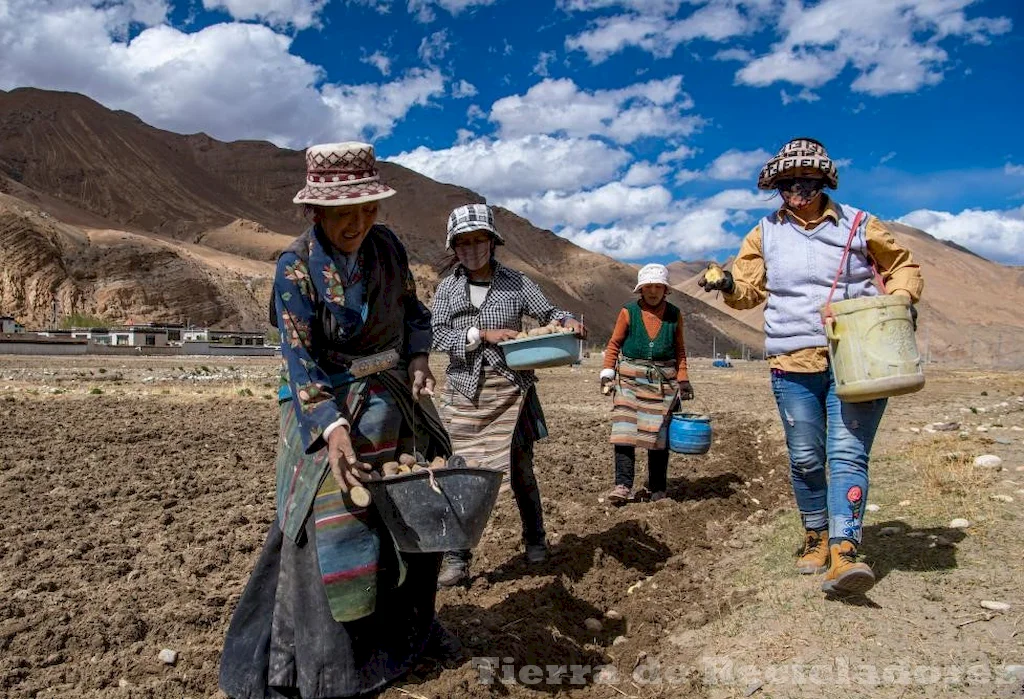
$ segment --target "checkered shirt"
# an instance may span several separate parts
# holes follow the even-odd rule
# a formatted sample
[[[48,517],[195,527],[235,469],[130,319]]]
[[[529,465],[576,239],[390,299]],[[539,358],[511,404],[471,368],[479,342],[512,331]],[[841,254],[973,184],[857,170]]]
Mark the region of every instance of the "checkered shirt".
[[[467,398],[474,399],[478,390],[485,361],[490,366],[525,390],[535,383],[536,377],[532,371],[515,371],[507,366],[502,350],[495,344],[483,343],[475,349],[467,352],[467,332],[473,326],[480,330],[509,329],[521,331],[523,315],[528,315],[545,325],[553,321],[573,318],[572,314],[554,307],[547,299],[538,285],[521,273],[495,262],[495,268],[490,288],[485,301],[479,309],[473,306],[469,298],[467,277],[464,268],[458,266],[455,272],[441,281],[434,296],[432,312],[433,351],[448,353],[451,362],[446,372],[450,384]]]

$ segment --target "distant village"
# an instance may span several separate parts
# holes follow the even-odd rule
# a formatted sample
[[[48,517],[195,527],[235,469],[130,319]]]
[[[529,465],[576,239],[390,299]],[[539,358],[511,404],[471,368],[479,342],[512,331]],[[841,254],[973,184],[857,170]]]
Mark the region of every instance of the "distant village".
[[[186,355],[241,355],[267,356],[279,353],[279,346],[267,342],[267,333],[263,331],[206,328],[174,324],[147,323],[105,327],[79,327],[39,330],[28,330],[12,316],[2,315],[0,319],[0,354],[117,354]]]

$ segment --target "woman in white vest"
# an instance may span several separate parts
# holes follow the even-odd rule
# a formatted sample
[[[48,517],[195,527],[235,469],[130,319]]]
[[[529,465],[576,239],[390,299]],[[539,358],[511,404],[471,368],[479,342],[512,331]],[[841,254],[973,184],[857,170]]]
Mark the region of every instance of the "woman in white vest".
[[[824,305],[854,227],[850,251],[836,289],[835,300],[882,294],[901,294],[916,303],[924,287],[919,267],[878,218],[832,199],[823,190],[838,188],[837,167],[820,142],[805,137],[789,141],[761,170],[758,188],[778,191],[783,202],[779,209],[766,217],[745,237],[730,272],[713,281],[705,277],[699,283],[707,291],[720,290],[729,306],[742,310],[765,303],[766,353],[770,362],[772,386],[785,432],[790,461],[792,486],[806,534],[796,566],[803,574],[827,573],[821,589],[833,594],[862,594],[872,587],[876,579],[870,567],[857,559],[868,492],[868,461],[872,443],[886,405],[885,399],[859,403],[841,403],[836,395],[820,308]],[[876,270],[885,286],[882,291],[873,284]]]

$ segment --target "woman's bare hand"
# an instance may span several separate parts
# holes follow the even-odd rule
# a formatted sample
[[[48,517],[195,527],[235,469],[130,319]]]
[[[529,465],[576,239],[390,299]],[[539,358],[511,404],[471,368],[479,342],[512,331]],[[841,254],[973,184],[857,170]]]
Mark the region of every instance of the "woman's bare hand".
[[[361,485],[363,475],[369,473],[372,467],[368,464],[359,461],[351,442],[349,430],[347,426],[342,425],[334,429],[328,437],[328,461],[333,475],[343,493],[348,493],[350,488]]]

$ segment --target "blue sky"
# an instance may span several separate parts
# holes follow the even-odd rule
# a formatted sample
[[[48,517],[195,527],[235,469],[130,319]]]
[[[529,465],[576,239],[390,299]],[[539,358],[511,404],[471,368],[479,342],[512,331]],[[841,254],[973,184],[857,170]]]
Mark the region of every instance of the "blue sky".
[[[1003,262],[1024,264],[1024,134],[1018,125],[1024,104],[1024,3],[1013,0],[8,0],[0,18],[0,89],[29,85],[82,92],[109,106],[134,112],[151,124],[183,133],[203,131],[222,139],[258,138],[298,149],[317,142],[358,138],[375,142],[379,154],[440,180],[466,186],[585,247],[631,261],[725,257],[773,202],[753,187],[760,164],[787,139],[801,134],[821,139],[841,165],[838,198],[887,218],[899,219]]]

